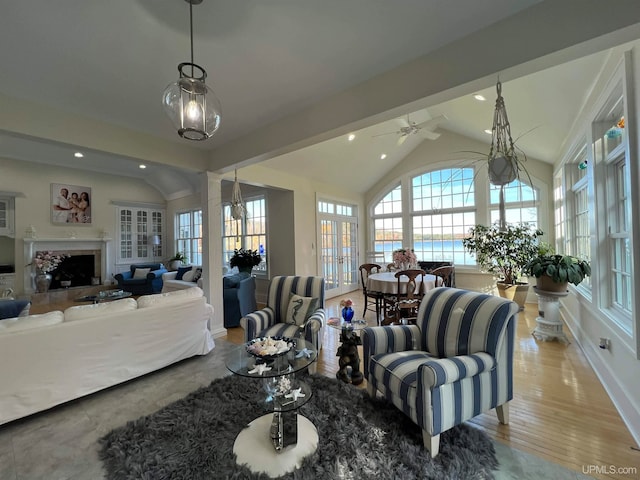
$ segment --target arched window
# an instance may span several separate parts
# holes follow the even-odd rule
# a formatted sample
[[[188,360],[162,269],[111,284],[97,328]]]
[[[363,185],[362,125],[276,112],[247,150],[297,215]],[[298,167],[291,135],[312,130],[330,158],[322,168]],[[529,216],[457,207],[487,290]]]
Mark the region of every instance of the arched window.
[[[411,178],[411,194],[412,212],[411,210],[413,248],[418,259],[428,261],[452,261],[456,264],[473,264],[474,262],[464,250],[462,239],[467,235],[470,228],[476,224],[476,215],[474,183],[474,168],[437,169]]]
[[[371,207],[372,215],[373,250],[386,252],[386,261],[391,261],[391,251],[403,247],[413,248],[419,260],[430,261],[452,261],[457,265],[476,265],[475,258],[463,249],[462,239],[468,236],[470,228],[478,224],[497,223],[499,216],[499,187],[489,186],[484,172],[470,166],[463,167],[435,169],[411,176],[403,176],[398,184]],[[528,222],[541,229],[539,214],[539,188],[525,183],[527,179],[521,178],[505,186],[506,223]],[[481,186],[475,185],[479,179]]]
[[[403,246],[402,197],[402,187],[398,185],[381,199],[373,208],[374,237],[374,251],[385,252],[385,257],[387,261],[391,261],[392,251]]]

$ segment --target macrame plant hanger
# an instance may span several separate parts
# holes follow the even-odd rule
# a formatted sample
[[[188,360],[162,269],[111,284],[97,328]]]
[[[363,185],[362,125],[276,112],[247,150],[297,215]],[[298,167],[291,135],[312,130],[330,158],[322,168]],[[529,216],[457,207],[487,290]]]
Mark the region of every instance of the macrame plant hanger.
[[[236,225],[237,241],[240,241],[240,220],[244,217],[245,211],[245,206],[242,197],[240,187],[237,176],[237,168],[234,172],[235,176],[232,193],[231,214],[232,218],[236,221]]]
[[[516,179],[518,175],[518,160],[510,130],[510,126],[503,98],[501,94],[501,82],[498,80],[496,87],[497,92],[492,131],[492,138],[488,161],[489,178],[491,183],[500,187],[499,202],[499,223],[501,231],[506,229],[504,186]]]

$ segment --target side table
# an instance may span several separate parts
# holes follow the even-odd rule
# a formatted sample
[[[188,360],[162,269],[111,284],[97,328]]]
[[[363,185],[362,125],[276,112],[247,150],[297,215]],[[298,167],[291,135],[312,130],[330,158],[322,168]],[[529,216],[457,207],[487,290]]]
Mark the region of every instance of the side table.
[[[339,370],[336,374],[336,377],[346,383],[351,383],[355,385],[361,384],[364,378],[360,368],[360,359],[358,350],[358,346],[362,344],[360,336],[358,332],[368,326],[365,320],[355,320],[351,322],[346,322],[340,318],[334,317],[327,320],[327,325],[337,330],[341,330],[340,337],[341,344],[336,354],[339,358]]]
[[[319,439],[316,428],[311,421],[296,411],[312,397],[311,388],[305,383],[295,378],[296,373],[306,368],[317,359],[317,353],[312,344],[296,337],[294,347],[287,353],[272,359],[265,360],[247,353],[245,343],[233,350],[226,359],[226,367],[235,374],[262,380],[265,396],[265,407],[270,413],[257,418],[237,435],[233,449],[238,464],[245,464],[253,473],[265,473],[272,477],[281,476],[296,469],[301,465],[302,459],[316,451]]]
[[[567,296],[569,292],[551,292],[540,290],[534,286],[534,291],[538,297],[538,305],[539,315],[536,319],[537,326],[532,333],[535,338],[542,341],[557,339],[567,344],[570,343],[566,335],[563,331],[563,323],[560,317],[559,309],[560,307],[559,299]]]

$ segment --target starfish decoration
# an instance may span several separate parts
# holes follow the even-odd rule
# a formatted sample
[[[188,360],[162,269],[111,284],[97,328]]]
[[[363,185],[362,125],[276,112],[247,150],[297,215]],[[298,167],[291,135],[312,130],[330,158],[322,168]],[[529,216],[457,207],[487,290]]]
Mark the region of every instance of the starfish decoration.
[[[248,371],[249,374],[257,373],[260,375],[271,370],[271,367],[270,367],[265,364],[256,364],[252,370]]]
[[[313,352],[312,350],[305,348],[296,353],[296,358],[302,358],[303,356],[307,358],[310,358]]]
[[[301,388],[296,388],[298,389],[293,389],[290,393],[285,395],[285,398],[290,398],[294,401],[295,401],[299,398],[307,396],[303,393]]]

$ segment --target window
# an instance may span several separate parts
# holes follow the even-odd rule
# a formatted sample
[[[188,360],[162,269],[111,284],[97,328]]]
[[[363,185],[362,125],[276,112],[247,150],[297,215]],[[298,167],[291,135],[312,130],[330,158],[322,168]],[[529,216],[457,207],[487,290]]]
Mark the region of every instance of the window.
[[[633,334],[632,320],[633,290],[632,264],[633,258],[631,235],[631,213],[629,157],[629,150],[625,126],[623,85],[621,81],[612,88],[611,93],[592,124],[593,144],[593,152],[597,166],[594,176],[599,201],[607,214],[597,219],[602,250],[598,256],[598,267],[602,269],[607,281],[599,285],[606,289],[601,293],[600,305],[607,312],[609,317],[629,335]]]
[[[164,210],[148,208],[126,207],[118,207],[118,229],[117,244],[118,259],[119,263],[131,263],[156,261],[163,257],[164,233]]]
[[[383,195],[379,201],[371,206],[373,250],[385,252],[387,261],[391,259],[391,251],[404,246],[413,248],[419,260],[430,261],[452,261],[458,265],[476,265],[475,258],[463,248],[462,241],[468,235],[470,228],[478,224],[487,224],[498,218],[499,189],[483,187],[488,181],[485,170],[476,171],[471,165],[457,168],[440,168],[401,178],[400,183]],[[538,189],[527,185],[522,178],[506,186],[505,191],[508,223],[528,222],[538,228],[540,221],[538,214]],[[483,188],[476,188],[476,178],[481,178]]]
[[[632,285],[631,270],[632,261],[629,228],[630,203],[627,182],[628,175],[626,163],[623,158],[609,167],[613,181],[612,204],[613,215],[609,219],[609,234],[611,249],[612,297],[613,306],[621,309],[626,313],[631,314],[631,289]]]
[[[385,252],[385,258],[390,261],[392,257],[392,251],[403,246],[402,195],[402,190],[400,184],[381,199],[373,208],[374,251]]]
[[[474,178],[474,168],[458,168],[432,171],[412,178],[412,228],[413,248],[419,260],[434,261],[452,261],[457,264],[475,263],[469,254],[465,252],[462,241],[471,227],[476,224]]]
[[[230,205],[224,205],[223,210],[223,261],[226,266],[235,249],[244,248],[258,251],[263,260],[260,265],[254,267],[253,272],[260,274],[267,274],[268,258],[266,243],[266,225],[267,221],[266,212],[266,203],[264,195],[245,201],[245,214],[243,218],[239,220],[235,220],[231,215],[231,209]]]
[[[514,224],[527,223],[536,229],[538,226],[538,207],[537,203],[538,193],[535,189],[517,179],[503,187],[505,201],[505,219],[508,224]],[[495,223],[499,221],[499,205],[500,187],[490,184],[489,189],[490,201],[491,223]]]
[[[176,214],[176,226],[177,230],[176,241],[176,251],[183,253],[191,264],[196,265],[202,265],[202,252],[203,248],[202,243],[203,229],[202,214],[202,210],[193,210],[191,211],[183,212]]]

